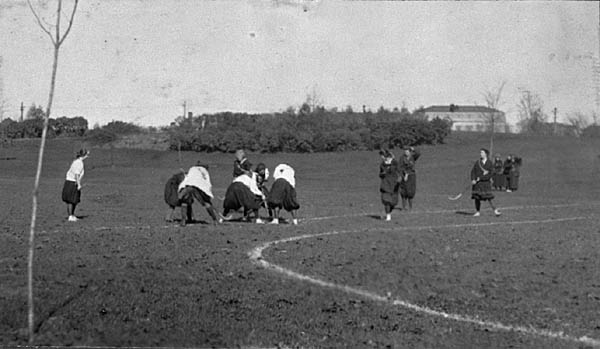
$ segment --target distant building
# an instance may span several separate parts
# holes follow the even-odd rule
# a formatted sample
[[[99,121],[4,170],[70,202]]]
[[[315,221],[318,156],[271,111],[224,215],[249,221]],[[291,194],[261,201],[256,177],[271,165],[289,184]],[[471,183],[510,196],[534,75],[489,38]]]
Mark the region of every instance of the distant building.
[[[424,109],[423,111],[428,120],[438,117],[442,119],[448,118],[453,122],[452,127],[452,131],[473,131],[482,132],[491,130],[492,124],[492,120],[494,125],[494,132],[503,133],[507,132],[507,127],[505,113],[496,109],[482,106],[462,106],[452,104],[445,106],[431,106]]]

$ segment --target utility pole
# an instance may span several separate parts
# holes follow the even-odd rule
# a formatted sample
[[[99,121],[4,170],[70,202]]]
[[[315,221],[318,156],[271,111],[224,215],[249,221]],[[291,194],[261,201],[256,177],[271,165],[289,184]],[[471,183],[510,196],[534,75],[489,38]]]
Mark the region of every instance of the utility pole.
[[[23,122],[24,108],[24,104],[25,103],[21,102],[20,111],[20,121]]]
[[[187,114],[187,105],[185,100],[184,99],[183,106],[183,118],[186,118]]]
[[[554,135],[557,135],[557,110],[556,106],[553,110],[554,116]]]

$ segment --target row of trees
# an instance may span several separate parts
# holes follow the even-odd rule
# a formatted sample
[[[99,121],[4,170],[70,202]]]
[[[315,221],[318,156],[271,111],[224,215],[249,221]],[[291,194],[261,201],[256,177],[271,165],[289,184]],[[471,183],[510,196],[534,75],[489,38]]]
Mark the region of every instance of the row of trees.
[[[544,112],[544,104],[540,96],[529,91],[523,91],[520,97],[517,107],[519,112],[520,120],[518,124],[521,133],[526,133],[546,135],[561,135],[590,136],[595,133],[591,130],[598,125],[598,116],[595,112],[589,115],[579,112],[569,114],[566,119],[566,123],[561,123],[556,121],[557,109],[553,110],[554,115],[552,117]]]
[[[598,116],[595,112],[590,115],[586,115],[580,112],[568,114],[564,122],[557,122],[557,108],[552,109],[553,115],[551,116],[544,112],[544,103],[540,95],[527,90],[521,90],[516,108],[519,118],[517,125],[518,132],[527,134],[550,135],[563,135],[584,136],[593,134],[592,130],[584,131],[588,128],[598,125]],[[485,101],[485,106],[495,109],[502,109],[503,99],[503,90],[506,84],[505,80],[495,88],[486,90],[482,95]],[[487,130],[490,131],[494,128],[494,123],[493,116],[486,116],[491,119],[486,120],[488,125]]]
[[[5,119],[0,124],[0,138],[8,139],[27,138],[41,138],[44,126],[44,119],[27,119],[21,122],[14,121],[10,119]],[[88,123],[86,119],[80,116],[71,118],[66,117],[62,117],[55,119],[50,118],[48,121],[48,128],[47,133],[49,137],[79,137],[84,135],[88,129]]]
[[[312,106],[305,103],[297,111],[291,108],[282,113],[264,114],[229,113],[207,114],[195,117],[179,118],[168,128],[171,149],[202,151],[210,152],[214,151],[231,152],[239,148],[265,152],[313,152],[355,150],[370,150],[385,147],[400,147],[408,145],[431,144],[443,143],[445,138],[450,133],[451,121],[437,118],[428,122],[420,112],[409,113],[407,109],[390,111],[380,108],[377,112],[355,113],[350,109],[344,111],[328,110],[320,106]]]

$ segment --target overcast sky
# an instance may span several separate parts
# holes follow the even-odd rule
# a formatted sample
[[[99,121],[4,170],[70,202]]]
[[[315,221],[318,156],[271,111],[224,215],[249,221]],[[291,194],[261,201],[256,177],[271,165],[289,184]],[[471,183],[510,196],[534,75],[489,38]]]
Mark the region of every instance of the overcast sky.
[[[515,122],[519,90],[528,90],[541,96],[547,113],[557,106],[560,119],[573,112],[591,113],[596,107],[596,85],[592,68],[599,55],[599,4],[595,2],[482,2],[304,1],[82,0],[70,35],[66,40],[60,56],[54,116],[85,116],[90,122],[104,124],[112,120],[132,121],[145,125],[167,125],[182,112],[184,100],[195,114],[228,110],[254,112],[285,110],[289,106],[298,106],[313,92],[325,106],[343,108],[350,104],[354,109],[405,106],[411,110],[421,106],[445,104],[484,104],[482,93],[506,81],[501,108]],[[51,66],[51,45],[48,37],[39,29],[24,0],[0,0],[0,51],[3,61],[0,71],[6,108],[5,117],[18,117],[20,103],[46,105]]]

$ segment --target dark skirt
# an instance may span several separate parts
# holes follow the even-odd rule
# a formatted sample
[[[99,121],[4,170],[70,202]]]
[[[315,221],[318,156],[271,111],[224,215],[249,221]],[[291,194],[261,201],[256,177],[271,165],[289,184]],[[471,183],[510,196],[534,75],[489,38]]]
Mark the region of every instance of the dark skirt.
[[[476,184],[472,186],[472,193],[471,198],[477,200],[485,201],[494,199],[494,195],[492,191],[491,181],[481,181],[476,183]]]
[[[396,206],[398,204],[398,200],[399,196],[397,191],[395,192],[381,192],[381,198],[383,205],[388,205],[392,207],[392,208]]]
[[[178,193],[178,189],[179,183],[176,178],[173,177],[166,183],[164,191],[164,199],[167,204],[172,208],[176,207],[181,206],[181,204]]]
[[[194,202],[194,200],[201,204],[207,203],[212,205],[210,196],[205,193],[196,187],[192,186],[187,186],[181,190],[178,195],[178,199],[179,205],[183,204],[192,205]]]
[[[497,188],[502,188],[506,187],[506,176],[502,173],[498,173],[500,174],[494,174],[493,177],[493,186]]]
[[[512,172],[511,171],[507,177],[507,181],[508,183],[507,188],[511,190],[511,191],[515,191],[518,189],[519,175],[516,173]]]
[[[282,208],[288,211],[298,210],[300,206],[297,201],[295,188],[290,185],[285,179],[279,178],[274,183],[270,191],[267,199],[267,203],[269,208]]]
[[[257,200],[257,196],[245,185],[239,182],[232,182],[229,186],[226,192],[224,201],[223,202],[223,208],[226,210],[232,210],[236,211],[243,207],[246,210],[256,210],[260,208],[260,200]]]
[[[65,180],[62,192],[62,199],[65,203],[70,204],[78,204],[80,201],[81,196],[81,192],[77,187],[77,183],[72,181]]]
[[[407,180],[406,181],[402,180],[400,184],[400,194],[402,198],[406,198],[410,199],[414,198],[414,197],[416,193],[416,174],[414,173],[410,173]]]

